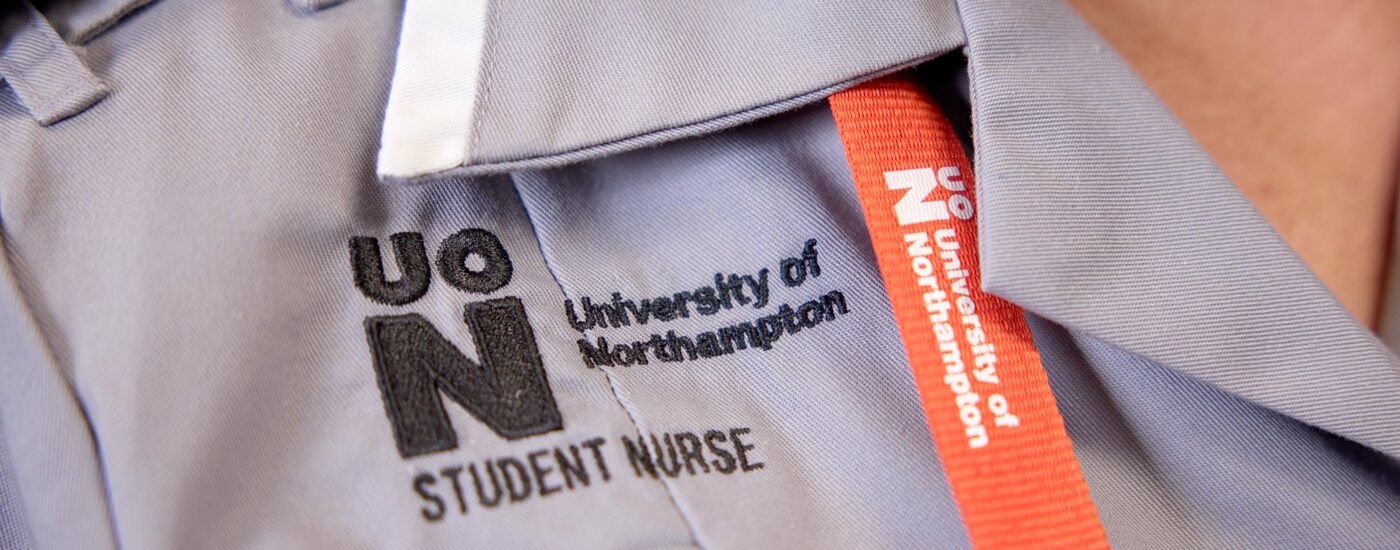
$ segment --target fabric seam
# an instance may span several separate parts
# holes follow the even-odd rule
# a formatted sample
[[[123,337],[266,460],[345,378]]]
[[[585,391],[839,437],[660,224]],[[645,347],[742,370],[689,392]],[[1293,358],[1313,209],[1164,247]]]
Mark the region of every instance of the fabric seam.
[[[382,182],[399,185],[419,185],[436,183],[465,177],[504,173],[517,170],[551,168],[567,165],[597,157],[622,153],[660,143],[652,140],[667,142],[721,131],[755,120],[785,112],[823,100],[831,94],[879,77],[901,71],[955,50],[961,45],[950,49],[936,51],[820,88],[761,104],[682,124],[650,130],[603,142],[591,144],[568,150],[539,155],[530,155],[473,165],[463,165],[438,172],[409,177],[397,176],[380,176]]]
[[[540,239],[538,230],[513,175],[506,174],[534,238],[543,263],[547,271],[561,293],[566,299],[570,298],[568,291],[552,265]],[[706,547],[700,540],[699,533],[694,520],[682,505],[670,482],[663,476],[658,479],[662,485],[668,498],[687,529],[693,545],[700,548]],[[615,401],[625,414],[635,430],[640,434],[643,428],[638,416],[627,404],[613,375],[605,369],[599,369],[608,381],[609,387]],[[583,330],[584,336],[588,336],[587,331]]]

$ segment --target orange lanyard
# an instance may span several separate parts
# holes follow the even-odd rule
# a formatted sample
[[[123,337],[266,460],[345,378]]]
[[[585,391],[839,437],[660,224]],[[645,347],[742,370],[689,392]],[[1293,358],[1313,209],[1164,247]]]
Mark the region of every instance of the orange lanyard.
[[[879,265],[938,452],[973,546],[980,550],[1000,548],[1108,548],[1107,543],[1021,308],[981,290],[975,188],[971,165],[948,119],[907,74],[899,74],[870,82],[832,96],[829,101],[849,161]]]

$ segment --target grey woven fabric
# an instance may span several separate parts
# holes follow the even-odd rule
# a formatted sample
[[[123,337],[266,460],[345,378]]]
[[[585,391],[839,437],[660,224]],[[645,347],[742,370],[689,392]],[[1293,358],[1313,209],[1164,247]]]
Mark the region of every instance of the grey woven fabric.
[[[0,426],[0,547],[9,550],[27,550],[34,547],[29,525],[30,517],[24,508],[17,484],[18,480],[10,465],[9,452],[4,448],[5,440],[2,426]]]
[[[1114,547],[1126,548],[1389,548],[1400,538],[1400,471],[1388,456],[1284,416],[1123,349],[1031,315],[1033,332],[1090,490]]]
[[[1051,1],[984,1],[841,9],[841,20],[805,19],[804,28],[834,29],[840,56],[885,62],[822,73],[817,45],[784,41],[769,49],[752,33],[712,47],[726,56],[648,66],[645,51],[611,51],[618,44],[669,44],[658,36],[622,36],[630,29],[689,27],[682,22],[599,16],[572,50],[563,13],[532,35],[530,15],[554,3],[511,3],[495,36],[521,42],[490,49],[486,71],[515,81],[487,100],[498,109],[482,142],[502,160],[474,179],[448,173],[385,186],[374,166],[399,29],[398,4],[357,0],[313,12],[311,2],[157,2],[106,28],[139,1],[55,4],[48,13],[55,28],[93,33],[85,59],[116,93],[62,124],[39,126],[14,93],[0,93],[0,219],[6,260],[0,295],[0,540],[42,548],[885,547],[963,548],[968,542],[927,431],[832,121],[820,95],[963,45],[968,47],[985,284],[1024,306],[1107,536],[1120,548],[1387,548],[1400,541],[1395,358],[1344,313],[1119,59],[1068,10]],[[488,362],[467,304],[517,299],[562,424],[554,430],[506,436],[456,401],[439,397],[456,438],[450,448],[404,453],[367,320],[418,315],[469,361]],[[835,292],[830,318],[759,346],[666,361],[652,343],[753,323]],[[465,292],[445,276],[438,249],[464,228],[488,231],[509,255],[512,276],[498,289]],[[405,275],[393,234],[419,234],[430,274],[421,295],[395,303],[373,299],[357,276],[356,237],[377,239],[385,281]],[[580,328],[583,305],[696,295],[718,275],[735,275],[749,301],[705,312],[601,315]],[[623,438],[724,435],[732,469],[713,451],[652,477],[629,455]],[[562,488],[562,472],[530,472],[571,448],[581,451],[592,481]],[[778,273],[784,259],[801,258],[810,239],[822,271],[789,286]],[[771,89],[748,71],[781,65],[789,54],[802,56],[800,78]],[[888,43],[856,44],[872,23],[932,32]],[[600,97],[628,73],[618,58],[642,64],[620,103],[600,106],[578,98]],[[513,460],[521,473],[489,499],[489,487]],[[752,67],[714,75],[740,53],[756,55]],[[588,351],[604,338],[631,351],[599,356]],[[723,82],[726,102],[690,102]],[[731,20],[717,15],[692,27],[713,30]],[[699,67],[711,78],[665,76]],[[696,5],[686,13],[719,14],[716,5]],[[549,87],[527,91],[532,72]],[[597,464],[582,443],[599,442]]]
[[[98,452],[75,386],[54,359],[59,351],[43,339],[9,262],[0,268],[0,373],[4,373],[0,389],[0,526],[0,548],[107,548],[115,544]],[[8,259],[13,251],[8,233],[1,243]],[[6,114],[35,125],[25,114],[11,112]],[[0,212],[6,212],[4,200],[0,198]]]
[[[1126,66],[1069,9],[1054,2],[985,2],[961,4],[968,31],[984,257],[984,286],[1052,320],[1168,366],[1304,422],[1400,458],[1400,364],[1372,333],[1356,323]]]

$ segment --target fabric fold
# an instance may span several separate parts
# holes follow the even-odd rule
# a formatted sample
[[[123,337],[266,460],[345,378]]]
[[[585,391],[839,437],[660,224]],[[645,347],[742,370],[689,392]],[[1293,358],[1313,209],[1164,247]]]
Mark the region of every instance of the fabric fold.
[[[1398,458],[1400,449],[1400,363],[1367,329],[1357,324],[1128,67],[1067,7],[1049,1],[965,0],[958,2],[967,28],[973,101],[973,122],[983,231],[984,283],[987,289],[1047,318],[1183,372],[1273,410]]]

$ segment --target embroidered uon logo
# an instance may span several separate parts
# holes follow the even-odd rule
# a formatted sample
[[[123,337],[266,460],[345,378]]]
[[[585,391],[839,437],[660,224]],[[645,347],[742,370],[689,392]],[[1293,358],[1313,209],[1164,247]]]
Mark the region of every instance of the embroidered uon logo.
[[[463,318],[474,342],[478,361],[470,360],[426,318],[416,313],[367,317],[364,324],[381,395],[400,455],[408,458],[457,448],[457,438],[441,397],[445,395],[502,438],[513,440],[561,429],[564,425],[547,379],[534,333],[519,297],[506,297],[466,303]],[[400,276],[396,281],[387,281],[378,239],[355,236],[348,242],[355,285],[368,299],[399,307],[413,303],[427,292],[432,276],[424,240],[420,232],[397,233],[390,237]],[[488,294],[509,284],[514,269],[497,236],[483,229],[469,227],[442,241],[436,260],[440,277],[451,286],[468,293]],[[485,267],[468,269],[467,259],[477,257]]]

